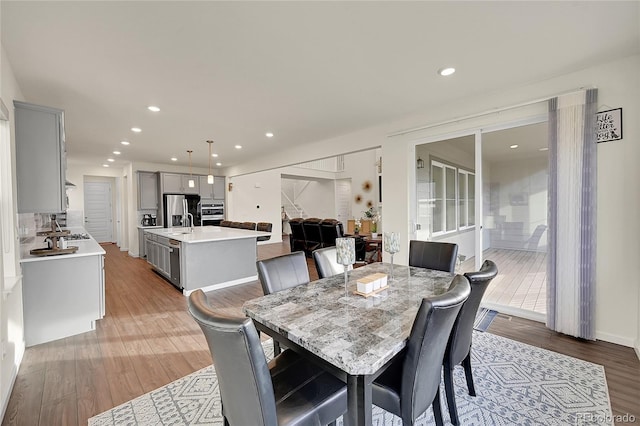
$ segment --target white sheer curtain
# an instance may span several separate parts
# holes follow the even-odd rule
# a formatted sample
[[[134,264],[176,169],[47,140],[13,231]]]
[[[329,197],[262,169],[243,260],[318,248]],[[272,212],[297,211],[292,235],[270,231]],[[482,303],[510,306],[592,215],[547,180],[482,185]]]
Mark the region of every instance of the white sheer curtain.
[[[596,215],[596,156],[595,123],[597,88],[560,96],[549,101],[549,212],[548,288],[547,326],[555,331],[586,339],[595,339],[594,297],[595,293]]]

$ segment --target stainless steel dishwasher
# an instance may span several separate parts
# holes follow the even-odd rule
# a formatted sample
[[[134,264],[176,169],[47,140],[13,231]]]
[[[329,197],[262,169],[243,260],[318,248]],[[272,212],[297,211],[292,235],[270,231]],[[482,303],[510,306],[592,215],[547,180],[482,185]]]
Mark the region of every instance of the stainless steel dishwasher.
[[[180,282],[180,242],[173,239],[169,239],[169,244],[171,248],[170,255],[170,280],[173,285],[179,289],[183,289]]]

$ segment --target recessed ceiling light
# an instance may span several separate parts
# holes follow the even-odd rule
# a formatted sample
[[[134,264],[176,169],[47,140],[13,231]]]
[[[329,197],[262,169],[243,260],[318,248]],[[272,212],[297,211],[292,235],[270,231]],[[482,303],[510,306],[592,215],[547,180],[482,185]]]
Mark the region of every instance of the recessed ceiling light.
[[[217,161],[216,166],[222,166],[222,163],[218,162]]]
[[[235,145],[235,149],[242,149],[242,146],[240,145]]]
[[[445,67],[447,68],[442,68],[438,70],[438,74],[442,76],[449,76],[455,73],[455,68],[451,67]]]
[[[266,137],[271,138],[275,135],[271,132],[267,132],[265,135]]]
[[[516,144],[512,144],[514,145],[510,145],[510,148],[513,149],[518,148],[518,145]]]
[[[156,106],[148,106],[148,110],[149,110],[153,112],[159,112],[160,110],[160,108]]]
[[[116,161],[112,158],[108,158],[107,161],[109,162],[113,162]]]
[[[210,156],[214,157],[218,157],[218,154],[216,153],[212,153],[212,155]]]
[[[132,131],[136,133],[140,133],[142,130],[140,128],[136,127],[132,127],[131,130]]]
[[[543,147],[538,149],[540,150],[538,151],[547,151],[548,149],[548,147]]]
[[[130,145],[130,142],[126,141],[121,141],[121,144],[127,146],[125,145]]]
[[[108,168],[109,166],[109,164],[103,164],[103,168],[104,167]]]
[[[113,154],[118,155],[122,154],[121,153],[120,151],[113,151]]]
[[[172,157],[171,160],[172,161],[176,161],[179,160],[175,157]]]

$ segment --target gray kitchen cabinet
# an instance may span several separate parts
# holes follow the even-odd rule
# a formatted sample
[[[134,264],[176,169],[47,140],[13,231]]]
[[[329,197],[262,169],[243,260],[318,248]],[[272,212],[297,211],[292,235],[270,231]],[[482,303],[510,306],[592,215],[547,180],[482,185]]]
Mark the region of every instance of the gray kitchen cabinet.
[[[199,196],[203,199],[212,199],[223,200],[225,197],[225,176],[214,176],[214,184],[207,184],[207,176],[199,176],[200,190]]]
[[[171,278],[171,271],[170,256],[172,249],[169,243],[169,239],[167,238],[148,233],[145,233],[145,239],[147,258],[147,262],[153,266],[156,271],[157,271],[162,275],[169,279]]]
[[[139,242],[139,257],[141,258],[145,258],[146,256],[146,244],[144,230],[143,228],[138,228],[139,239],[138,244]]]
[[[158,210],[158,174],[154,172],[150,172],[138,171],[138,210]]]
[[[67,210],[65,186],[66,165],[64,123],[64,112],[59,109],[35,105],[22,102],[14,101],[15,113],[16,171],[18,213],[55,213]]]
[[[199,180],[197,175],[182,174],[168,173],[161,173],[162,189],[163,193],[197,194],[199,194]],[[193,188],[188,187],[188,182],[192,177],[195,183]]]
[[[221,200],[225,199],[225,192],[226,188],[225,181],[225,177],[223,176],[215,176],[214,180],[213,189],[214,194],[213,195],[213,199],[217,199]]]

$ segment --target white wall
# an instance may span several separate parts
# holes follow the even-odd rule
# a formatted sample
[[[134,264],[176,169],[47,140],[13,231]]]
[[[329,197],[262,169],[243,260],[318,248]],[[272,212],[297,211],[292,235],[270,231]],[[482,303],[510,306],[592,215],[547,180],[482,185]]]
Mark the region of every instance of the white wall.
[[[282,189],[289,199],[293,201],[303,209],[309,217],[326,218],[333,218],[335,215],[335,188],[333,179],[328,179],[308,180],[308,178],[301,177],[299,180],[288,178],[282,178]],[[303,188],[302,192],[296,192]]]
[[[413,146],[420,139],[442,139],[444,135],[467,129],[487,127],[547,112],[546,103],[504,111],[467,120],[460,118],[549,97],[582,87],[599,87],[599,105],[606,107],[623,107],[624,140],[598,145],[597,294],[596,324],[597,338],[632,346],[640,340],[640,298],[637,278],[640,274],[640,238],[640,223],[636,216],[640,210],[639,171],[635,164],[640,156],[640,122],[634,118],[640,116],[640,55],[631,57],[532,84],[513,90],[491,93],[446,104],[395,122],[381,125],[281,152],[229,169],[228,174],[243,174],[324,157],[368,149],[381,145],[383,159],[383,199],[385,207],[383,221],[385,230],[398,230],[406,243],[410,228],[410,186],[415,174]],[[393,137],[387,136],[406,129],[433,125],[423,131]],[[408,246],[393,258],[399,262],[406,262]],[[450,124],[435,126],[438,122],[452,121]]]
[[[12,212],[6,218],[3,212],[2,222],[7,226],[0,227],[0,249],[3,253],[0,259],[0,289],[3,293],[0,297],[0,345],[5,354],[1,357],[0,366],[0,394],[1,413],[3,417],[25,348],[22,301],[22,284],[20,276],[17,225],[16,182],[11,178],[10,180],[0,179],[0,204]],[[24,100],[10,64],[2,47],[0,54],[0,96],[9,111],[11,165],[11,169],[15,171],[15,132],[13,100]],[[16,176],[13,171],[9,176]]]
[[[273,224],[271,239],[261,244],[282,242],[281,201],[281,173],[277,169],[263,172],[229,178],[229,182],[233,183],[233,190],[227,193],[227,220],[237,221],[264,222],[269,222]]]

